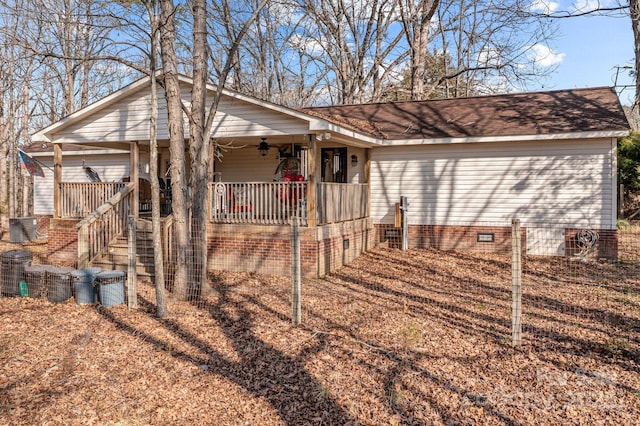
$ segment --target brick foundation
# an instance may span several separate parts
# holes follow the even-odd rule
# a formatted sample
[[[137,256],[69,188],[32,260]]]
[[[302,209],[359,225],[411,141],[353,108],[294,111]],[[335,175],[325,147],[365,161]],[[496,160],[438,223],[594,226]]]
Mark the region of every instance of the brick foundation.
[[[410,225],[408,231],[409,235],[408,248],[436,248],[442,250],[476,251],[505,253],[511,253],[511,226],[458,226],[436,225]],[[595,229],[599,236],[595,251],[590,254],[591,258],[617,261],[618,243],[618,230]],[[375,228],[376,238],[377,243],[387,242],[390,247],[401,248],[402,230],[391,225],[377,224]],[[566,228],[564,234],[566,257],[574,257],[582,250],[576,243],[576,234],[580,229]],[[525,254],[527,249],[526,228],[522,226],[522,249]],[[492,235],[494,241],[490,242],[479,241],[479,234],[486,236]]]
[[[412,249],[436,248],[442,250],[477,251],[501,252],[506,253],[511,251],[511,227],[489,226],[456,226],[434,225],[411,225],[408,232],[409,236],[408,247]],[[390,247],[401,248],[402,230],[391,225],[385,225],[377,224],[376,229],[376,239],[379,243],[387,241]],[[479,241],[478,234],[488,237],[491,236],[492,242]],[[526,236],[525,229],[522,229],[522,239],[524,247]]]
[[[263,273],[288,276],[291,272],[291,228],[286,226],[226,225],[211,224],[208,228],[208,269]],[[370,220],[357,220],[349,222],[321,226],[314,228],[300,228],[301,272],[303,277],[316,277],[324,275],[352,261],[362,253],[373,246],[375,234]]]
[[[51,219],[48,234],[48,262],[53,264],[75,266],[77,263],[78,252],[77,235],[77,231],[75,226],[80,220],[68,219]]]

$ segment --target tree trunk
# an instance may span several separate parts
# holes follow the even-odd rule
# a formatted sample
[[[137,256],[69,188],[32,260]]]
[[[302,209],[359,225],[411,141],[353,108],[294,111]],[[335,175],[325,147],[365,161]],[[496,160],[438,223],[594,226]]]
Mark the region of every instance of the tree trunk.
[[[193,32],[193,85],[191,99],[190,142],[189,146],[191,170],[190,178],[192,191],[192,224],[193,264],[190,268],[194,275],[192,282],[198,286],[194,290],[195,294],[208,293],[208,286],[206,282],[207,258],[207,240],[206,236],[207,214],[207,196],[209,177],[209,136],[205,134],[206,118],[206,86],[208,78],[206,39],[207,30],[206,25],[206,0],[192,0],[194,17]]]
[[[22,96],[22,106],[23,110],[22,119],[22,139],[25,146],[28,145],[29,137],[29,122],[30,118],[29,107],[30,83],[29,85],[31,71],[30,73],[30,66],[27,74],[27,78],[24,84]],[[29,216],[31,196],[31,191],[33,184],[33,177],[28,175],[26,176],[21,176],[22,184],[22,201],[21,216]]]
[[[3,229],[8,229],[8,212],[7,205],[8,198],[7,161],[0,161],[0,227]],[[4,113],[4,94],[0,94],[0,158],[3,159],[7,158],[8,152],[8,141],[7,137],[8,133],[8,127],[9,123],[6,121]]]
[[[150,152],[149,154],[151,191],[152,199],[152,220],[154,260],[155,272],[156,316],[159,318],[164,318],[168,316],[168,310],[166,298],[164,268],[164,262],[162,240],[162,229],[160,215],[160,188],[158,176],[157,122],[158,112],[158,103],[156,73],[157,43],[157,37],[158,25],[156,12],[157,8],[155,1],[145,3],[151,24],[151,37],[150,68],[151,102],[150,127],[149,131],[150,137]]]
[[[425,96],[424,82],[425,82],[426,63],[428,56],[429,32],[429,28],[431,21],[438,6],[440,0],[422,0],[417,13],[417,23],[414,32],[414,39],[411,45],[412,60],[411,67],[411,100],[422,100]]]
[[[12,110],[10,114],[11,120],[9,123],[7,142],[8,140],[8,161],[9,177],[9,217],[15,217],[16,215],[17,188],[16,163],[17,156],[15,130],[14,125],[15,109],[15,103],[11,107]]]
[[[173,291],[178,300],[188,300],[188,276],[187,272],[189,252],[189,226],[188,221],[185,152],[184,130],[180,87],[178,78],[177,63],[175,48],[176,34],[175,17],[175,8],[172,0],[161,0],[161,20],[163,24],[160,28],[161,54],[163,65],[165,95],[167,106],[171,164],[172,206],[175,224],[176,261]]]
[[[636,0],[630,0],[629,2],[631,19],[634,38],[634,47],[635,59],[634,57],[635,67],[635,107],[640,109],[640,78],[637,77],[640,70],[640,3]]]

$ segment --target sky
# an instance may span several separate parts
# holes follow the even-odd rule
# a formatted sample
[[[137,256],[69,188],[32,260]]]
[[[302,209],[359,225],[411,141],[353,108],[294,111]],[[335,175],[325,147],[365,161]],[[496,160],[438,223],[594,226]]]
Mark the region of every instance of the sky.
[[[617,85],[633,85],[633,80],[629,73],[630,69],[617,69],[616,67],[632,66],[634,54],[633,47],[633,34],[629,17],[608,17],[586,16],[557,20],[559,27],[558,37],[549,44],[550,52],[546,52],[546,59],[557,67],[550,76],[539,84],[532,84],[528,88],[532,90],[546,90],[609,86],[613,86],[618,72]],[[633,104],[634,91],[633,87],[617,87],[622,104],[629,105]]]

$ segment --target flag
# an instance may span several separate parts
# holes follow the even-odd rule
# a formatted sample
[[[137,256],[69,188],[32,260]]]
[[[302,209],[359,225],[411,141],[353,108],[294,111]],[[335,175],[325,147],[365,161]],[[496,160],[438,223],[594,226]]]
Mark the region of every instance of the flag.
[[[19,157],[20,161],[20,166],[22,175],[27,176],[34,176],[45,177],[44,173],[41,167],[36,160],[31,157],[24,152],[20,150],[18,150]]]

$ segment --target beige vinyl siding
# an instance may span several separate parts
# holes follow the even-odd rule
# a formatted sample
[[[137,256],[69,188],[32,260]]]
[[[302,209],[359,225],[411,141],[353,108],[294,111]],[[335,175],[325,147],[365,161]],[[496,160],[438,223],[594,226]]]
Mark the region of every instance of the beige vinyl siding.
[[[57,132],[53,139],[62,142],[105,142],[144,141],[149,139],[150,96],[147,90],[140,90],[106,107],[98,113],[93,114]],[[223,95],[214,122],[212,133],[215,137],[234,137],[303,134],[308,133],[308,123],[274,111]],[[158,128],[157,136],[159,140],[169,139],[168,130],[166,102],[164,96],[164,91],[159,92]],[[185,86],[182,91],[183,98],[188,105],[191,88]],[[188,137],[188,122],[185,115],[184,125],[185,137]],[[211,102],[212,94],[208,100]]]
[[[261,157],[255,146],[238,149],[227,149],[223,154],[222,162],[216,160],[215,171],[220,174],[222,182],[272,182],[275,175],[275,171],[279,163],[277,146],[272,148],[266,157]],[[347,179],[349,183],[361,183],[363,179],[365,159],[364,149],[358,148],[348,147],[347,152]],[[358,161],[356,166],[351,165],[351,155],[357,155]],[[321,146],[326,147],[330,146],[329,143]]]
[[[84,156],[68,155],[63,156],[62,178],[63,182],[89,182],[82,166],[82,160],[85,159],[85,164],[95,170],[99,175],[103,182],[116,182],[129,175],[129,158],[128,154],[115,154],[95,155]],[[37,159],[48,167],[43,167],[45,178],[34,177],[34,215],[53,215],[53,165],[52,157],[42,157],[38,156]]]
[[[142,90],[132,94],[77,122],[57,132],[52,139],[62,142],[115,142],[145,140],[149,140],[150,96],[147,90]],[[162,92],[159,96],[158,127],[158,139],[168,139],[167,117],[166,106]]]
[[[365,156],[365,149],[362,148],[348,147],[347,151],[347,179],[349,183],[365,183],[366,180],[364,174],[364,166],[366,161]],[[357,164],[353,167],[351,160],[352,155],[357,155]]]
[[[376,223],[394,223],[395,205],[403,195],[409,198],[409,224],[459,224],[510,223],[512,218],[520,218],[523,224],[552,223],[603,228],[615,227],[615,147],[610,139],[591,141],[563,141],[471,144],[377,148],[372,150],[371,181],[371,216]]]
[[[273,181],[275,170],[279,163],[277,158],[278,150],[273,148],[269,151],[267,156],[263,157],[258,152],[256,146],[237,149],[229,149],[223,152],[222,162],[216,160],[215,171],[220,174],[222,182],[269,182]]]
[[[214,119],[212,129],[212,136],[220,138],[241,137],[253,137],[299,135],[309,133],[309,123],[275,111],[223,95]],[[212,101],[212,96],[208,97],[208,103]]]

